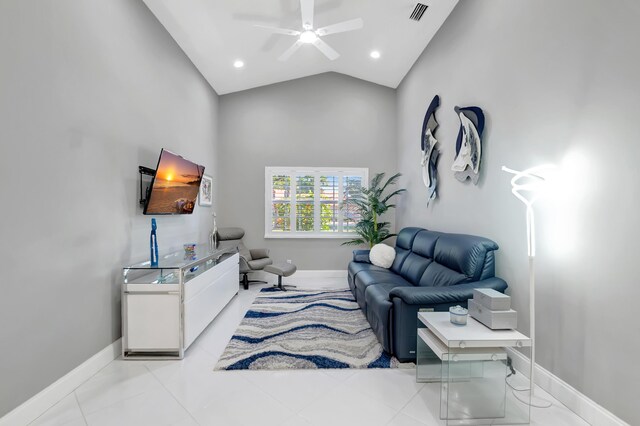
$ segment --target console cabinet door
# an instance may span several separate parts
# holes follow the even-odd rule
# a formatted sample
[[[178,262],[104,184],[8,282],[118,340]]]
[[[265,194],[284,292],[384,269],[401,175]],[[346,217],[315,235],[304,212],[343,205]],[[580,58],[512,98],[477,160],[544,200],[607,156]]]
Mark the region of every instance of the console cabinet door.
[[[140,351],[177,350],[181,347],[180,336],[180,295],[176,293],[125,293],[126,300],[127,328],[127,350],[134,351]]]

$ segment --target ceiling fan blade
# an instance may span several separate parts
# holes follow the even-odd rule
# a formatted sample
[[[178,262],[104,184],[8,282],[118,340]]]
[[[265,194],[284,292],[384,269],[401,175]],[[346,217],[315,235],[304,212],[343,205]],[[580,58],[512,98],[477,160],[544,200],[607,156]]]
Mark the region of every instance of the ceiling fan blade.
[[[302,33],[300,31],[282,28],[260,25],[254,25],[254,27],[265,29],[269,31],[274,33],[288,35],[294,36],[298,36]]]
[[[338,52],[337,52],[326,43],[318,37],[313,44],[325,55],[328,59],[333,60],[337,59],[340,56]]]
[[[299,40],[297,40],[294,44],[283,53],[278,59],[280,61],[285,61],[289,59],[304,43],[303,43]]]
[[[300,0],[301,11],[302,23],[304,29],[309,30],[313,28],[314,16],[314,0]]]
[[[352,20],[345,21],[327,26],[317,29],[316,32],[318,36],[323,36],[343,32],[355,30],[363,28],[363,20],[360,18],[352,19]]]

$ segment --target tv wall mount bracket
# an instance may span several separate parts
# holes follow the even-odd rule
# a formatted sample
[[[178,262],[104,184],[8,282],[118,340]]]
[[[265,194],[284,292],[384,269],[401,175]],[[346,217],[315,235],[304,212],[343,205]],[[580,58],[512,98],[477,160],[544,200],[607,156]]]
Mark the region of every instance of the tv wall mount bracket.
[[[140,184],[140,196],[139,203],[142,207],[145,205],[149,196],[150,191],[151,187],[151,179],[156,175],[156,170],[142,166],[139,166]],[[144,178],[149,176],[152,178]]]

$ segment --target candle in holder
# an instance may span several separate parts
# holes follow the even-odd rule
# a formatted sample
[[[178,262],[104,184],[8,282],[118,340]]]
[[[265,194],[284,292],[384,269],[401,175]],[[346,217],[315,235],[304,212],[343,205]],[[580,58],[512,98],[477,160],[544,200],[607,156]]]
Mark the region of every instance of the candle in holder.
[[[456,325],[467,325],[467,320],[468,310],[458,305],[449,308],[450,316],[450,322]]]

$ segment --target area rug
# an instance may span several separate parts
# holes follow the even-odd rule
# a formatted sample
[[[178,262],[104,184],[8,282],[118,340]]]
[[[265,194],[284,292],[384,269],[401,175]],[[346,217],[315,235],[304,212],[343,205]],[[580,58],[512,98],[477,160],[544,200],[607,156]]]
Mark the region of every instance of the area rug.
[[[269,288],[260,292],[236,331],[215,367],[216,370],[261,370],[340,368],[398,368],[399,361],[383,351],[366,319],[349,290],[331,290],[303,291],[293,290],[285,291]]]

